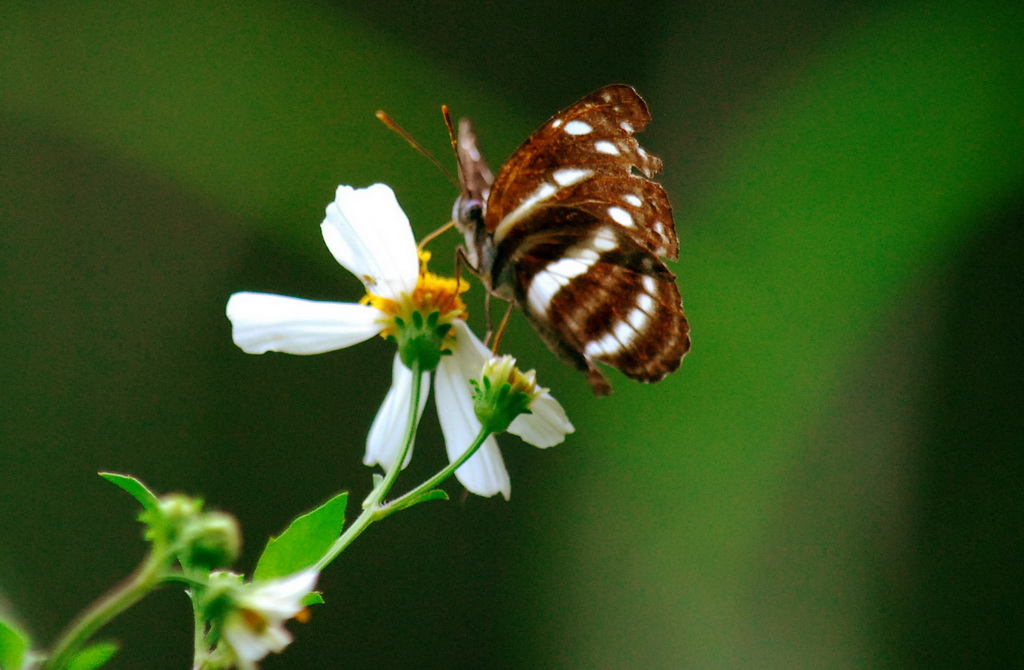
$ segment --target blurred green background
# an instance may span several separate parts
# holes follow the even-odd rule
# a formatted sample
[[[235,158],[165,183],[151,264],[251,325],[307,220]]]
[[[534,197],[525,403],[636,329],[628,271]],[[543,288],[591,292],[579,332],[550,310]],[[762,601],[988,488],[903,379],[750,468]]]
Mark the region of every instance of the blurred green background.
[[[241,567],[248,570],[266,537],[340,489],[366,494],[370,472],[360,464],[366,430],[389,382],[391,348],[382,341],[316,357],[246,356],[232,345],[223,307],[232,291],[261,290],[318,299],[355,300],[361,288],[326,252],[317,227],[337,184],[392,184],[420,236],[447,220],[455,190],[434,168],[373,118],[382,107],[450,164],[439,104],[476,119],[485,151],[496,166],[548,116],[601,84],[631,82],[648,101],[655,119],[640,141],[666,164],[663,180],[673,200],[682,247],[677,265],[695,345],[680,371],[655,387],[613,376],[614,395],[595,401],[582,376],[558,364],[519,318],[504,343],[554,391],[579,429],[566,444],[544,451],[502,438],[513,482],[512,502],[454,495],[452,503],[424,505],[369,530],[320,580],[327,600],[284,655],[267,659],[264,668],[625,668],[903,668],[1024,667],[1022,384],[1024,329],[1024,9],[1009,2],[650,2],[375,2],[7,2],[0,10],[0,601],[43,644],[79,610],[130,570],[144,552],[132,500],[96,476],[97,469],[133,473],[158,491],[183,490],[239,516],[248,542]],[[124,644],[113,668],[185,668],[191,661],[190,611],[182,593],[166,589],[103,632]],[[431,409],[407,483],[444,461]],[[456,240],[449,236],[433,246],[440,270]]]

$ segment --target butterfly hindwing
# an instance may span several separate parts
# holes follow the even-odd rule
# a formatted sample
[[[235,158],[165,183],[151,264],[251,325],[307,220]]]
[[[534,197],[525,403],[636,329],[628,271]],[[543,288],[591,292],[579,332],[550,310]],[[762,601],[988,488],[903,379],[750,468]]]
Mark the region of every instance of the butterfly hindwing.
[[[674,276],[660,260],[619,230],[598,220],[593,220],[589,226],[577,223],[567,229],[572,233],[536,235],[513,264],[515,301],[550,348],[564,361],[586,372],[595,392],[602,396],[611,389],[596,367],[595,362],[605,363],[640,381],[655,382],[679,367],[682,355],[678,352],[689,348],[688,324],[680,309],[681,300]]]

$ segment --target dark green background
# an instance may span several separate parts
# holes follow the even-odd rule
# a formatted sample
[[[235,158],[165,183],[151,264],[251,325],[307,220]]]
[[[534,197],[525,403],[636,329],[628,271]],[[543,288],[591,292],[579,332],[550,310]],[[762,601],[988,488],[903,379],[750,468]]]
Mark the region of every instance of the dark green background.
[[[753,3],[528,2],[515,4],[386,1],[363,5],[323,2],[129,3],[6,2],[0,10],[0,583],[8,611],[45,644],[74,613],[129,571],[144,551],[130,498],[95,476],[97,469],[130,472],[160,491],[184,490],[240,517],[248,541],[241,565],[248,570],[265,537],[342,488],[365,495],[370,472],[360,464],[366,430],[389,382],[391,347],[380,341],[319,357],[245,356],[231,344],[223,303],[234,290],[263,290],[320,299],[356,300],[361,288],[326,252],[317,227],[337,184],[392,184],[420,236],[447,220],[455,188],[372,117],[382,107],[450,164],[439,104],[476,118],[485,149],[496,164],[553,112],[599,85],[622,81],[639,87],[655,117],[641,141],[662,158],[682,244],[678,271],[695,343],[680,372],[653,388],[614,376],[612,397],[595,401],[581,376],[559,365],[519,319],[504,342],[563,401],[579,431],[565,444],[543,452],[503,437],[514,486],[511,503],[470,497],[422,506],[369,530],[320,580],[328,604],[297,630],[298,643],[264,667],[865,668],[1024,666],[1022,385],[1024,200],[1024,11],[1009,2]],[[190,611],[184,595],[167,589],[104,632],[125,645],[113,668],[186,668],[190,662]],[[444,460],[431,409],[408,483]],[[434,246],[442,270],[454,238]]]

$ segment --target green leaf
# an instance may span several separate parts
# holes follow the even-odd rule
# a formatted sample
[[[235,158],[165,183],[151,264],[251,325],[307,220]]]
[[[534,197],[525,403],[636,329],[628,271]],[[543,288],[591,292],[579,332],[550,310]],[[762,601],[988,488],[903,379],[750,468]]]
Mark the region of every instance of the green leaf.
[[[67,665],[67,670],[92,670],[101,666],[111,659],[118,649],[117,645],[111,642],[100,642],[86,648],[75,655]]]
[[[316,509],[295,519],[280,537],[270,539],[258,563],[253,577],[255,581],[272,579],[289,575],[308,567],[317,561],[338,537],[344,525],[344,517],[348,494],[343,492],[337,495]]]
[[[23,633],[11,623],[0,620],[0,669],[19,670],[23,664],[25,653],[30,648],[30,642],[25,634]]]
[[[158,503],[158,499],[143,483],[128,475],[113,473],[99,473],[101,477],[121,488],[130,494],[147,510],[153,510],[157,509]]]

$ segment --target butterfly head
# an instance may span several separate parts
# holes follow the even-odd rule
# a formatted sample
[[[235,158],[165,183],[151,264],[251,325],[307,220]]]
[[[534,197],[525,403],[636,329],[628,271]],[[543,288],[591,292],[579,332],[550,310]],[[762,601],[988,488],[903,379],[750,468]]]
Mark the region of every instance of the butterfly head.
[[[490,276],[494,257],[494,242],[486,227],[485,220],[487,204],[493,181],[493,175],[479,149],[473,125],[469,119],[463,118],[459,123],[456,151],[461,191],[453,206],[452,218],[465,240],[465,253],[474,273],[481,277],[491,290]]]

